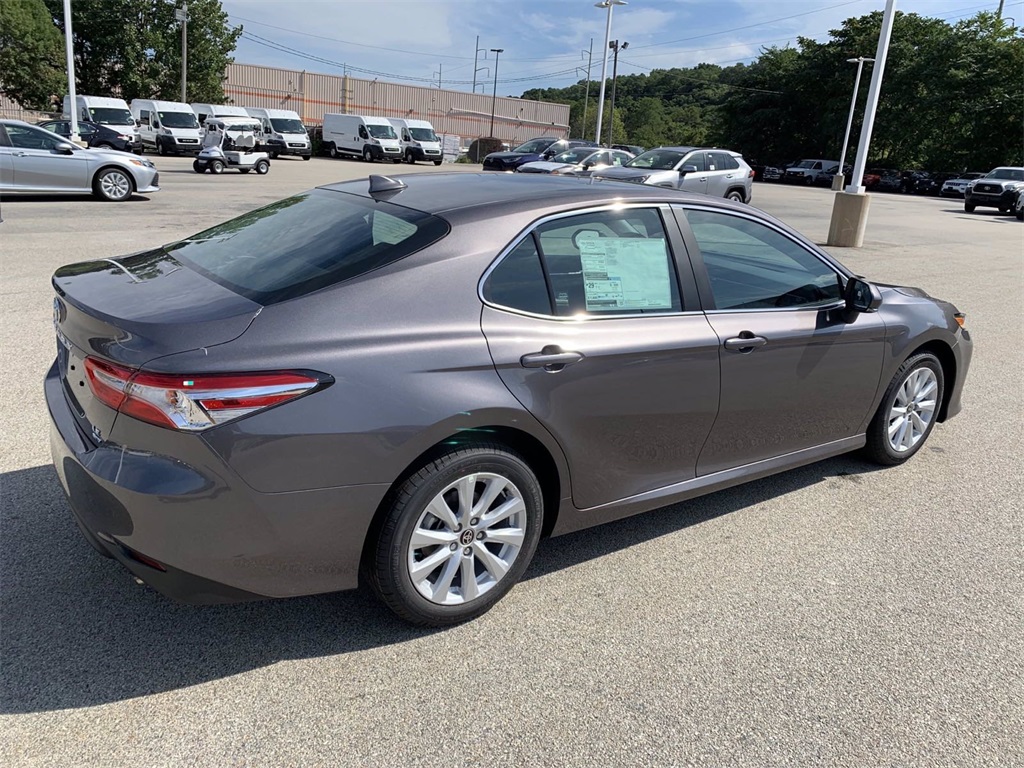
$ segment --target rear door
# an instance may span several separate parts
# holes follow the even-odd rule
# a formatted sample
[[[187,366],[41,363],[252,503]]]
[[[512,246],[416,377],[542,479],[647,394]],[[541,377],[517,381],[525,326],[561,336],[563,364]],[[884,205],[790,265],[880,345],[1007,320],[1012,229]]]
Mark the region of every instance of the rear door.
[[[515,397],[549,430],[563,449],[570,467],[572,499],[577,508],[594,507],[695,477],[697,456],[717,414],[719,386],[718,340],[698,306],[691,268],[683,253],[682,241],[667,206],[633,206],[574,212],[545,219],[513,245],[487,273],[482,284],[482,325],[498,374]]]
[[[15,187],[12,155],[13,151],[8,142],[4,126],[0,125],[0,190],[11,190]]]

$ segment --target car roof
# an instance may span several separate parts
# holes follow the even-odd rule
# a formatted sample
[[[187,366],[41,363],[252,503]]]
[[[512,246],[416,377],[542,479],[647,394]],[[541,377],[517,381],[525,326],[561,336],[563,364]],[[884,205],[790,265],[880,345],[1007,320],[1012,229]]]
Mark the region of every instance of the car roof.
[[[481,217],[494,212],[502,214],[534,210],[542,212],[590,204],[597,205],[618,201],[655,202],[673,200],[716,204],[717,200],[701,194],[692,194],[645,185],[571,177],[561,178],[535,174],[511,174],[491,172],[467,173],[466,172],[396,175],[388,178],[399,179],[407,186],[397,192],[387,193],[386,202],[437,215],[460,214]],[[321,188],[370,198],[368,179],[327,184]]]

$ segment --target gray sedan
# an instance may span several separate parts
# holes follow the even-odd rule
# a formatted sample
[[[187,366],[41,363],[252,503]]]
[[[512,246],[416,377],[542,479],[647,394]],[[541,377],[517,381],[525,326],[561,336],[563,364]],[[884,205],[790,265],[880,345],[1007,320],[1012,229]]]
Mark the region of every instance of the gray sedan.
[[[57,356],[45,379],[54,465],[85,538],[165,595],[196,603],[292,596],[367,586],[398,615],[413,623],[442,626],[476,617],[496,603],[524,575],[541,536],[558,536],[857,449],[882,466],[900,464],[918,453],[936,424],[957,414],[973,348],[962,312],[918,289],[872,284],[851,272],[787,225],[747,206],[663,189],[522,174],[462,173],[385,177],[335,184],[291,197],[149,252],[62,267],[53,277]]]
[[[590,176],[593,172],[606,168],[622,166],[635,157],[630,153],[618,150],[610,150],[605,148],[577,147],[554,156],[550,159],[530,162],[516,168],[516,172],[576,176]]]
[[[0,120],[0,194],[92,194],[104,200],[118,202],[126,200],[136,193],[151,193],[159,191],[157,170],[151,161],[116,151],[96,149],[84,149],[49,131],[18,120]]]

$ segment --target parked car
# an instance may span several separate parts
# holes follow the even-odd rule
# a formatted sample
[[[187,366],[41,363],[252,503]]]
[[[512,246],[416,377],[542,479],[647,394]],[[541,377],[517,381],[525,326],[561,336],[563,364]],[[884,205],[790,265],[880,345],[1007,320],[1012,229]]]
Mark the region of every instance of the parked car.
[[[553,156],[550,160],[527,163],[516,168],[517,173],[534,173],[577,176],[589,176],[595,171],[611,167],[619,167],[633,159],[634,155],[625,151],[587,147],[577,147]]]
[[[142,149],[141,143],[135,131],[125,132],[98,123],[86,122],[78,122],[79,137],[90,147],[136,153],[141,155]],[[71,122],[64,120],[52,120],[39,123],[39,127],[63,137],[69,139],[71,135]]]
[[[840,161],[817,159],[803,159],[793,165],[786,168],[782,180],[788,183],[796,183],[811,186],[822,176],[827,175],[828,169],[838,167]]]
[[[655,186],[669,187],[749,203],[751,199],[753,171],[740,154],[724,149],[710,149],[690,147],[664,147],[645,152],[618,168],[608,168],[592,173],[593,178],[637,183]]]
[[[900,179],[899,192],[906,194],[926,194],[925,190],[931,189],[934,185],[931,174],[925,171],[915,170],[911,171],[907,170],[900,173]]]
[[[81,148],[52,132],[19,120],[0,119],[0,194],[91,194],[103,200],[118,202],[126,200],[136,193],[147,194],[159,191],[157,170],[151,161],[122,152],[103,149]]]
[[[509,151],[493,152],[485,157],[482,164],[484,170],[511,172],[525,163],[548,159],[566,150],[578,147],[598,147],[595,142],[579,139],[561,139],[553,137],[539,137],[526,142]]]
[[[876,168],[867,170],[862,178],[862,186],[869,191],[875,191],[885,176],[898,175],[899,171],[892,169]]]
[[[818,175],[814,182],[815,186],[831,187],[835,177],[839,172],[839,165],[837,164],[826,169],[824,173]],[[849,178],[852,168],[850,165],[846,165],[844,174],[845,178]]]
[[[611,149],[623,151],[635,156],[641,154],[645,151],[645,148],[637,145],[613,144],[609,147]]]
[[[936,196],[940,195],[942,188],[946,181],[957,178],[958,174],[948,173],[949,172],[936,173],[932,172],[927,174],[927,178],[919,181],[913,193],[921,195],[931,195]]]
[[[875,187],[875,191],[880,192],[889,192],[893,193],[901,191],[902,177],[900,172],[895,170],[884,173]]]
[[[785,172],[784,168],[771,165],[765,165],[761,174],[759,175],[755,174],[755,179],[767,182],[778,182],[782,180]]]
[[[328,592],[367,584],[397,615],[417,624],[442,626],[479,616],[510,590],[527,568],[541,536],[568,533],[860,448],[880,465],[902,464],[922,448],[936,424],[958,413],[973,346],[958,309],[917,289],[874,284],[858,277],[809,240],[761,211],[675,190],[539,176],[460,173],[373,177],[305,192],[150,252],[63,267],[53,275],[57,356],[45,379],[54,466],[86,540],[159,591],[185,601],[210,602]]]
[[[993,207],[1004,213],[1012,212],[1017,190],[1024,186],[1024,167],[998,167],[984,176],[969,183],[966,188],[964,210],[970,214],[978,207]]]
[[[940,191],[941,197],[957,197],[961,198],[965,197],[966,188],[971,181],[981,177],[985,174],[978,172],[969,172],[957,176],[944,182]]]
[[[122,99],[114,97],[104,97],[78,94],[75,99],[78,109],[77,118],[80,123],[85,122],[107,126],[120,134],[137,134],[137,123],[131,112],[127,103]],[[64,95],[62,105],[62,120],[70,120],[72,113],[71,99],[70,95]]]

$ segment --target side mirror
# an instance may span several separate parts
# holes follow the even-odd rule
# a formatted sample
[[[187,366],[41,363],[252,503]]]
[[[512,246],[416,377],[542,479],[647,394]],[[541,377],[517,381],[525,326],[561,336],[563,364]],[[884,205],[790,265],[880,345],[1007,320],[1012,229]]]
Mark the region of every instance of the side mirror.
[[[69,155],[73,154],[75,148],[74,145],[68,142],[62,142],[57,144],[55,150],[58,154]]]
[[[691,164],[687,164],[682,166],[679,171],[680,175],[684,176],[690,173],[694,173],[698,171],[697,167]]]
[[[844,294],[847,311],[858,313],[876,311],[881,304],[882,300],[881,295],[877,288],[866,281],[853,276],[848,282]]]

